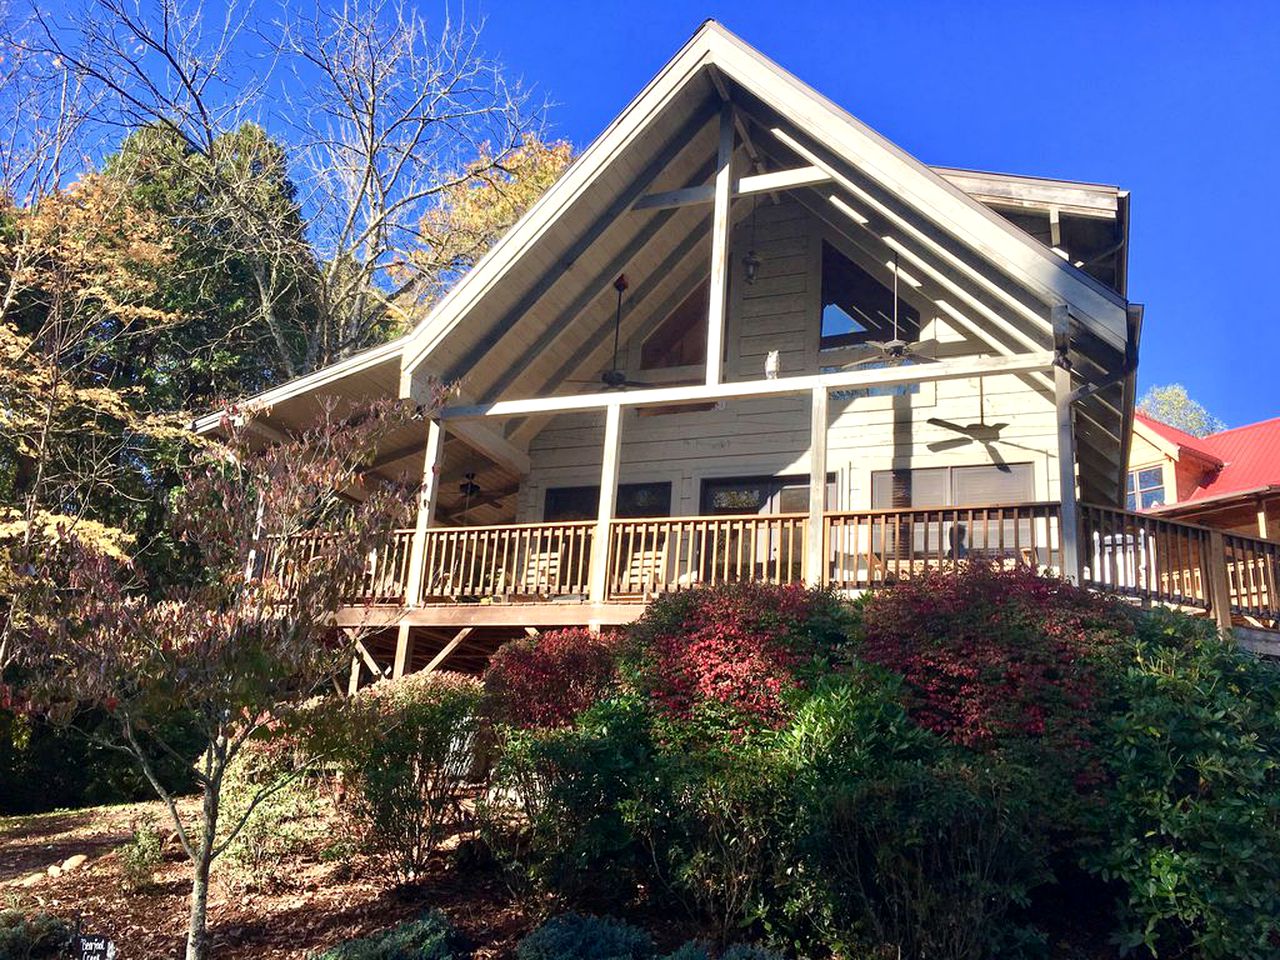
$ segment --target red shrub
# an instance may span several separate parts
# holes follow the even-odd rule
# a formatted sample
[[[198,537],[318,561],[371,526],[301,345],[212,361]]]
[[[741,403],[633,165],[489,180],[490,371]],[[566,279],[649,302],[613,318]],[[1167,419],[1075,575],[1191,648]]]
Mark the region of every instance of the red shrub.
[[[661,711],[670,716],[688,720],[700,706],[723,708],[735,719],[775,727],[785,722],[784,693],[801,685],[796,670],[817,652],[828,628],[836,630],[835,602],[829,595],[807,591],[800,586],[779,586],[750,582],[669,595],[654,602],[630,633],[639,681]]]
[[[607,634],[594,634],[582,627],[546,632],[533,640],[518,640],[507,643],[496,652],[484,676],[486,692],[495,718],[524,728],[568,726],[578,714],[604,697],[613,686],[616,678],[615,639]]]
[[[1115,602],[1025,569],[1002,571],[976,563],[956,573],[926,575],[878,592],[866,601],[863,612],[864,638],[860,655],[904,676],[912,713],[917,722],[959,744],[978,749],[996,748],[1014,742],[1037,743],[1065,756],[1084,750],[1090,744],[1103,663],[1119,637],[1133,633],[1130,617]]]

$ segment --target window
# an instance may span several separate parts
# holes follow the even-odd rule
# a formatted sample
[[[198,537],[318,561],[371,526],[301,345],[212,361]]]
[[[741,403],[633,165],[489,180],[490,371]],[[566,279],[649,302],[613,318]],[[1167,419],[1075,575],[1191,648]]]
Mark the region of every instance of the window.
[[[919,507],[1000,505],[1027,502],[1033,500],[1033,471],[1030,463],[1000,465],[990,464],[950,467],[899,469],[872,472],[872,509],[897,509]]]
[[[702,484],[701,512],[705,515],[804,513],[808,511],[809,479],[806,475],[777,477],[769,476],[707,480]],[[826,500],[833,502],[835,475],[828,474]]]
[[[657,329],[645,340],[641,348],[641,369],[662,369],[704,363],[706,358],[706,322],[708,314],[710,290],[709,279],[699,284],[659,325]]]
[[[671,482],[619,484],[615,513],[619,518],[661,517],[670,516]],[[577,520],[593,520],[597,518],[599,501],[599,485],[549,488],[544,501],[544,522],[563,522]]]
[[[1165,504],[1163,468],[1158,466],[1130,471],[1127,476],[1127,508],[1131,511],[1144,510]]]
[[[890,340],[893,336],[893,292],[830,244],[824,241],[822,249],[822,282],[821,349],[833,349],[865,343],[870,340]],[[918,339],[920,327],[918,312],[899,297],[898,301],[899,337],[908,341]]]

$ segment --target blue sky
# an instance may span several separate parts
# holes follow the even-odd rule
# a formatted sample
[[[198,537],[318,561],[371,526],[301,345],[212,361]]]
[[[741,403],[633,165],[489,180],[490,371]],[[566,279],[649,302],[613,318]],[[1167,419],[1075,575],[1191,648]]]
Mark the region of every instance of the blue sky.
[[[1280,3],[1096,2],[1053,4],[741,0],[737,2],[537,2],[470,0],[468,14],[486,16],[486,47],[553,101],[552,132],[581,146],[594,137],[707,17],[713,17],[926,163],[1118,184],[1133,193],[1129,296],[1147,306],[1140,375],[1142,385],[1179,381],[1231,426],[1280,415],[1280,310],[1273,292],[1280,273],[1273,234],[1280,221],[1280,194],[1272,182],[1280,168]]]

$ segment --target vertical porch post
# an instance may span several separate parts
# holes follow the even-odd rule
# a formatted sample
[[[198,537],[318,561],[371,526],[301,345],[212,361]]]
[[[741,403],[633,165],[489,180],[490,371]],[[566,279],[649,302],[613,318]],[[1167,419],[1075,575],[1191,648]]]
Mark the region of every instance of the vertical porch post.
[[[621,445],[621,405],[615,402],[607,406],[597,518],[593,534],[591,554],[589,599],[593,603],[602,603],[606,600],[608,587],[611,525],[615,509]]]
[[[811,417],[809,511],[805,553],[805,582],[809,587],[822,586],[826,579],[825,526],[827,472],[828,394],[826,387],[815,387],[812,392]]]
[[[712,244],[706,354],[706,384],[714,387],[721,382],[725,319],[727,308],[731,190],[731,164],[734,141],[734,132],[732,106],[726,102],[720,110],[718,160],[714,188],[714,205],[712,225]]]
[[[1222,531],[1215,529],[1209,533],[1209,552],[1208,565],[1210,597],[1213,614],[1219,629],[1230,632],[1233,627],[1231,607],[1231,591],[1224,535]]]
[[[1060,516],[1060,534],[1062,550],[1063,578],[1078,584],[1081,578],[1080,532],[1081,527],[1077,493],[1076,467],[1077,455],[1072,406],[1070,402],[1072,379],[1068,354],[1069,334],[1069,321],[1066,306],[1053,308],[1053,323],[1057,356],[1054,368],[1054,386],[1058,439],[1058,456],[1061,511]]]
[[[421,606],[427,529],[434,523],[434,513],[438,495],[444,444],[444,431],[440,420],[432,418],[428,421],[421,482],[418,489],[414,532],[404,588],[404,607],[412,608]],[[413,655],[413,638],[408,623],[401,623],[398,628],[397,641],[392,677],[399,678],[407,671]]]

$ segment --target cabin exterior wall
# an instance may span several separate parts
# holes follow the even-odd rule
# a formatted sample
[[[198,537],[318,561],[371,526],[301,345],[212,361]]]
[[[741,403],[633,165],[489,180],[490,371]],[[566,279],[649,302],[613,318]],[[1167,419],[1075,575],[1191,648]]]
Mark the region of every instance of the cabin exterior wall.
[[[1033,500],[1058,499],[1057,430],[1052,392],[1015,376],[991,376],[980,387],[977,379],[920,384],[914,392],[888,396],[831,397],[827,472],[835,476],[833,510],[871,509],[872,474],[885,469],[992,464],[992,454],[977,441],[941,450],[930,447],[963,438],[958,433],[927,422],[933,417],[961,424],[1005,423],[998,450],[1004,461],[1031,465]],[[799,201],[784,198],[777,206],[764,199],[735,228],[731,253],[732,271],[726,340],[725,380],[760,379],[768,352],[779,350],[781,376],[815,373],[832,361],[818,348],[821,332],[821,247],[825,238],[865,269],[879,268],[882,281],[889,270],[847,243]],[[802,475],[809,473],[810,400],[789,397],[726,402],[714,408],[655,413],[624,412],[620,483],[672,482],[672,515],[698,515],[702,482],[713,478]],[[594,412],[556,416],[530,443],[531,470],[522,485],[516,516],[519,521],[542,521],[546,489],[599,483],[604,414]],[[921,339],[941,341],[949,355],[979,354],[940,316],[937,307],[903,286],[903,295],[921,314]],[[641,332],[626,345],[619,363],[632,377],[649,378],[640,367],[640,344],[661,317],[644,317]],[[741,261],[749,248],[762,260],[756,284],[746,284]],[[687,283],[692,289],[705,267],[697,264]]]

